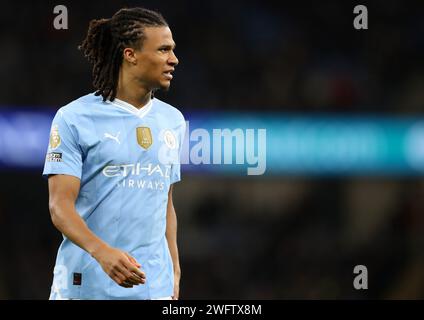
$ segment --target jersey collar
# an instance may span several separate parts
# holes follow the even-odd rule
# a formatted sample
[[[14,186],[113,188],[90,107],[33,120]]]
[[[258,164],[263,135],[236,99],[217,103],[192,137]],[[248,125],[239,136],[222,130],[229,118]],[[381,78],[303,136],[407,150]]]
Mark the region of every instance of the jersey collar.
[[[153,100],[154,98],[150,100],[148,104],[143,107],[139,109],[134,106],[131,104],[119,99],[116,98],[110,103],[133,114],[139,117],[139,118],[143,118],[150,110],[152,108]]]

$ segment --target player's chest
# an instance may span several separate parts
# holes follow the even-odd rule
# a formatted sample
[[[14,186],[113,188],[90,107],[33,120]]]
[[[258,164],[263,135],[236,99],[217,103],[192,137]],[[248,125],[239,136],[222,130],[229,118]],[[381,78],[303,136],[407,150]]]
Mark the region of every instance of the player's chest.
[[[175,150],[177,146],[177,137],[174,131],[166,126],[157,121],[147,120],[117,121],[114,118],[113,121],[103,121],[103,123],[96,125],[93,140],[89,149],[87,156],[92,158],[92,160],[98,163],[109,164],[121,164],[139,162],[162,162],[161,158],[163,154],[167,154],[171,151]]]

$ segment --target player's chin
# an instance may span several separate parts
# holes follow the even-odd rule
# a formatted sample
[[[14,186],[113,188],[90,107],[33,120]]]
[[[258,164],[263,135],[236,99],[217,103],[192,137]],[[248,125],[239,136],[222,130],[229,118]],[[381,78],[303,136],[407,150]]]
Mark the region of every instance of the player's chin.
[[[169,80],[164,80],[160,82],[160,89],[164,91],[168,91],[171,85],[171,81]]]

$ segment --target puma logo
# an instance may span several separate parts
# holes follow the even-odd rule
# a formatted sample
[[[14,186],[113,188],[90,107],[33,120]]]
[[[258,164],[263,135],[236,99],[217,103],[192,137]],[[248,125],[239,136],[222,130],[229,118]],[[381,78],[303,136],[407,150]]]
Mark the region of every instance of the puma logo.
[[[113,134],[108,133],[104,133],[104,137],[107,138],[111,139],[115,141],[119,144],[120,144],[119,138],[120,132],[118,132],[116,136],[111,135]]]

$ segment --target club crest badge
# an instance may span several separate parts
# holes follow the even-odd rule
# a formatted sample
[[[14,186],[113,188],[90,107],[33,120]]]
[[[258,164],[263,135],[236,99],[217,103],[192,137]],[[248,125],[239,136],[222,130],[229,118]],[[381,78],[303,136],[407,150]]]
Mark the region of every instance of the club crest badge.
[[[177,142],[175,136],[171,130],[166,130],[164,133],[164,141],[167,147],[173,150],[174,149],[177,147]]]

